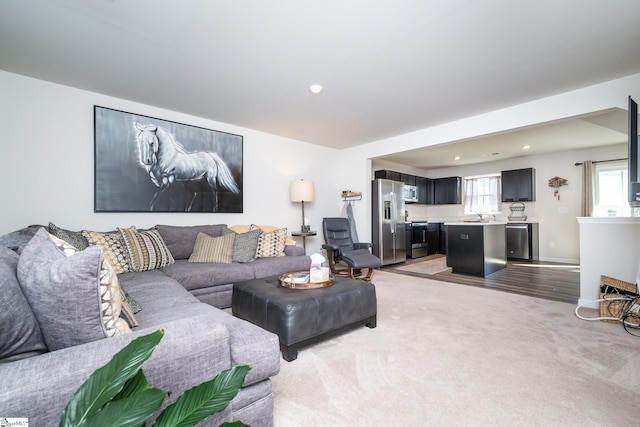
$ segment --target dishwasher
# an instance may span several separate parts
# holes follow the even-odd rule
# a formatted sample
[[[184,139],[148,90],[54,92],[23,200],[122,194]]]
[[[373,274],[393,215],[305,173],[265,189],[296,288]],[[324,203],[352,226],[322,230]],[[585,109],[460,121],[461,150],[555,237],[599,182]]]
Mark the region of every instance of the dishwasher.
[[[538,250],[538,223],[507,223],[506,227],[506,239],[507,259],[531,261],[536,261],[539,259]]]

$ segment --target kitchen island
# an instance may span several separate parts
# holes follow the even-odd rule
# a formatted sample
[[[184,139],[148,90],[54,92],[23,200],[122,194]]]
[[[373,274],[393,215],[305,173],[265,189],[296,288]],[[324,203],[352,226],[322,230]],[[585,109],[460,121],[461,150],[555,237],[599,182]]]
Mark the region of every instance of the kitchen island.
[[[490,221],[463,221],[445,223],[447,230],[447,266],[452,268],[452,272],[462,274],[484,277],[506,267],[506,234],[504,222]]]

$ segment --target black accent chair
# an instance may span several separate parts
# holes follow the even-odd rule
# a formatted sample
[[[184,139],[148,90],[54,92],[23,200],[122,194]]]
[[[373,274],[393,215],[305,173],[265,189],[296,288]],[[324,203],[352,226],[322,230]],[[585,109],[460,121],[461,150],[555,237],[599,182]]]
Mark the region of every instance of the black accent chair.
[[[348,218],[340,217],[332,217],[330,218],[323,218],[323,232],[325,243],[321,247],[327,251],[329,264],[331,271],[334,275],[348,276],[352,279],[358,279],[370,281],[373,275],[373,269],[381,267],[381,260],[370,252],[371,243],[353,242],[351,234],[351,230]],[[341,260],[348,268],[346,270],[335,267]],[[362,269],[368,269],[366,276],[363,277]]]

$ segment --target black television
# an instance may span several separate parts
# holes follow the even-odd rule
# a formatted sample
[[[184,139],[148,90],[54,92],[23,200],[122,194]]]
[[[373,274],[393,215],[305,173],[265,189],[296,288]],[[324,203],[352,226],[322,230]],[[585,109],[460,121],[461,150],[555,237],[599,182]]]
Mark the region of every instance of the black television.
[[[628,182],[628,200],[631,207],[640,207],[640,173],[639,169],[640,165],[639,156],[640,155],[639,148],[640,142],[638,136],[638,107],[636,102],[629,95],[628,102]]]

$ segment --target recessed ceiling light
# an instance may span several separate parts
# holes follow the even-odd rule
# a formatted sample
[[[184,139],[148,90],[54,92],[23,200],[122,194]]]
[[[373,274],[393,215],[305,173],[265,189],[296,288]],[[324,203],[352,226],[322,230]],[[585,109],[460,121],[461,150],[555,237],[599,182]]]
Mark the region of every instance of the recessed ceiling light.
[[[323,91],[323,87],[321,85],[317,84],[314,84],[309,87],[310,92],[314,94],[318,94],[322,92]]]
[[[522,148],[523,149],[527,150],[528,149],[531,147],[528,145],[523,145]]]
[[[462,158],[460,156],[456,156],[455,155],[454,160],[459,160]]]

